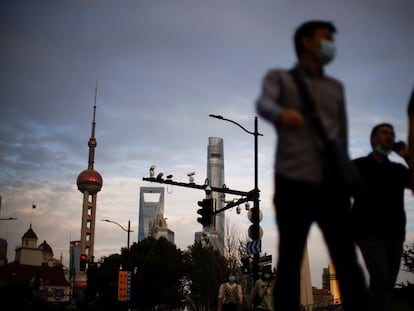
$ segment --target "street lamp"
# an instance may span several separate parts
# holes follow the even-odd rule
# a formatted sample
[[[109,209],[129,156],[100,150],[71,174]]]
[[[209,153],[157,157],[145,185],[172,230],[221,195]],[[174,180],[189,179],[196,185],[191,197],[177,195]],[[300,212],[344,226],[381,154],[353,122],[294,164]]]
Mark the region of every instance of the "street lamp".
[[[126,229],[121,225],[118,223],[117,222],[106,219],[101,220],[103,221],[115,224],[119,226],[120,228],[126,232],[127,232],[127,248],[129,252],[130,238],[130,233],[134,231],[132,230],[130,230],[130,220],[128,220],[128,229]]]
[[[260,240],[260,229],[259,224],[260,220],[260,212],[259,208],[260,196],[260,192],[258,188],[258,136],[264,136],[258,132],[258,120],[255,116],[254,123],[254,132],[248,130],[238,123],[232,120],[222,117],[224,116],[210,114],[209,116],[217,119],[227,121],[236,125],[244,131],[249,134],[254,136],[254,187],[253,191],[254,197],[254,205],[252,211],[252,221],[253,225],[252,240]],[[253,276],[255,280],[258,279],[258,270],[259,254],[255,253],[253,257]]]

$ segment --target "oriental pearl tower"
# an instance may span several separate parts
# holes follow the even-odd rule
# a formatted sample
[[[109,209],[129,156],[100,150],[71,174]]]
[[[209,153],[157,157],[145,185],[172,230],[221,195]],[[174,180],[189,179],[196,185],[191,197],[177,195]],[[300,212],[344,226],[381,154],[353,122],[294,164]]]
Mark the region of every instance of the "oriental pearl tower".
[[[94,156],[97,143],[95,137],[95,126],[97,87],[96,85],[93,111],[92,132],[88,143],[89,149],[89,155],[88,168],[80,173],[77,178],[77,182],[78,190],[83,193],[82,221],[81,230],[80,249],[80,253],[87,255],[87,263],[93,263],[94,259],[94,245],[95,225],[97,194],[101,189],[103,184],[102,176],[94,168]]]

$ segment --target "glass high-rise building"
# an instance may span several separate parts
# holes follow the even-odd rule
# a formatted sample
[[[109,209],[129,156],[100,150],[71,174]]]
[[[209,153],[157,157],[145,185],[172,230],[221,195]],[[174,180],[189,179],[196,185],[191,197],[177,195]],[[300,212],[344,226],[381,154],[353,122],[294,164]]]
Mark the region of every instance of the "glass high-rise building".
[[[154,217],[158,214],[164,215],[164,187],[141,187],[140,190],[139,216],[138,235],[138,241],[141,241],[146,238],[150,236],[150,224]]]
[[[211,187],[215,187],[222,188],[224,184],[224,156],[223,139],[216,137],[209,137],[209,143],[207,149],[207,181]],[[208,238],[209,242],[223,255],[224,251],[225,217],[224,211],[215,215],[214,220],[211,226],[204,226],[202,232],[195,232],[195,239],[196,242],[202,241],[203,238]],[[222,193],[214,192],[206,195],[206,198],[213,198],[214,206],[214,210],[218,210],[224,208],[224,198]]]

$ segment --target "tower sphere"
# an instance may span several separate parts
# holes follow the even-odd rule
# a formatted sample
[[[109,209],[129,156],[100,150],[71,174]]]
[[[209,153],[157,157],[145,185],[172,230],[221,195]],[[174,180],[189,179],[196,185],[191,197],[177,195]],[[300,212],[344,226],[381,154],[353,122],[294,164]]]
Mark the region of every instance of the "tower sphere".
[[[102,187],[103,183],[103,180],[101,175],[96,171],[92,169],[88,169],[83,171],[78,175],[77,182],[78,190],[82,192],[83,194],[86,190],[89,194],[94,194],[100,191]]]

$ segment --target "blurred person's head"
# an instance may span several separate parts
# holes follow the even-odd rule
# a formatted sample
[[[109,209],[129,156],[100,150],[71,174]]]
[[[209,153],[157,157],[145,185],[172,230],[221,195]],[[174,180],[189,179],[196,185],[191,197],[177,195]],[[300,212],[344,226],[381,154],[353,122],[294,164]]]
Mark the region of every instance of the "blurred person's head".
[[[395,139],[395,134],[394,129],[392,125],[388,123],[381,123],[375,126],[371,129],[370,141],[373,152],[379,154],[383,156],[387,156],[392,150],[394,145]]]
[[[228,280],[230,283],[234,283],[236,280],[237,279],[236,276],[234,272],[229,272],[228,276]]]
[[[307,62],[311,61],[317,63],[322,66],[330,62],[335,55],[336,51],[333,35],[337,32],[335,27],[331,22],[315,20],[317,21],[309,21],[304,23],[300,26],[297,29],[294,36],[294,42],[296,54],[298,59]]]

